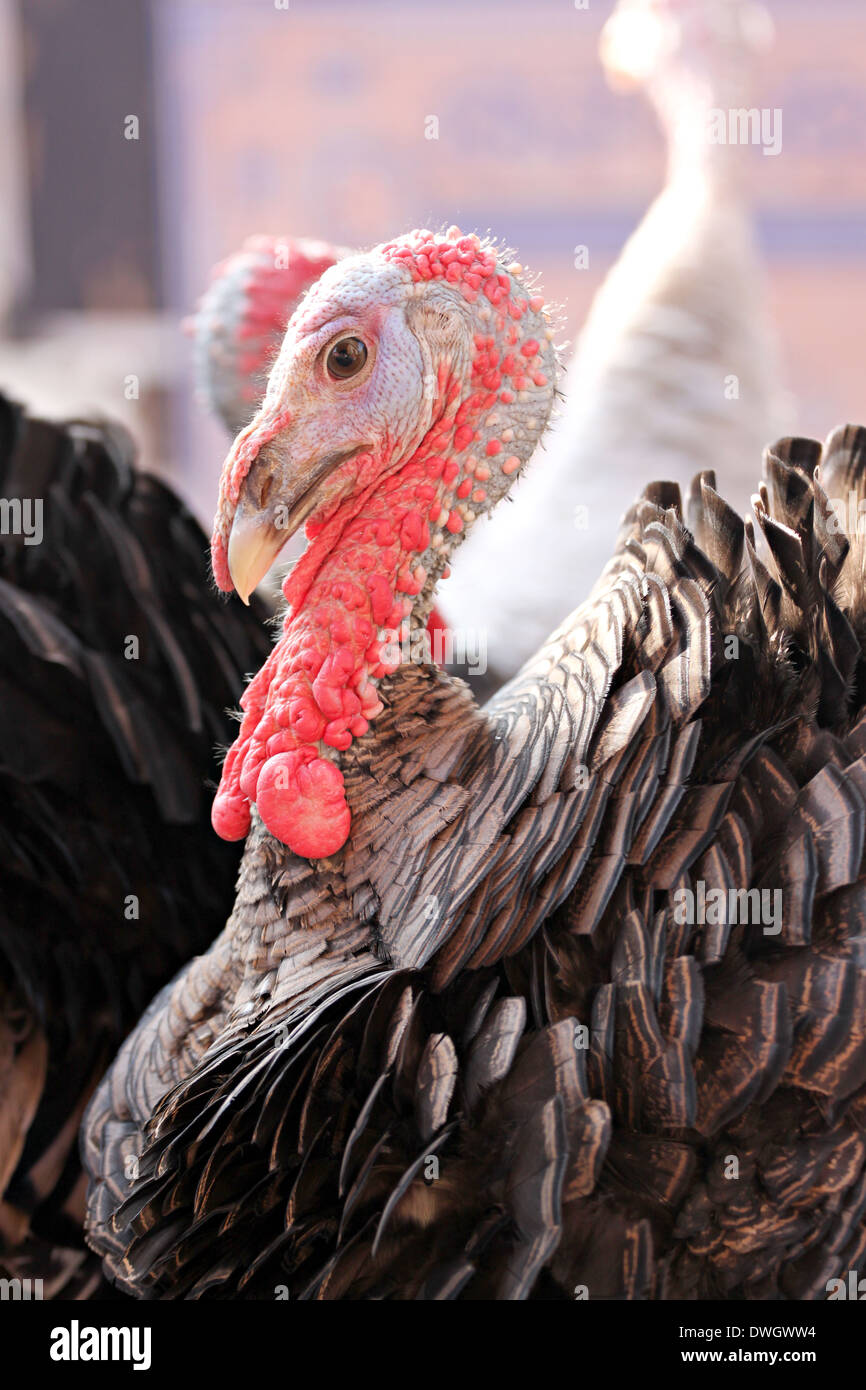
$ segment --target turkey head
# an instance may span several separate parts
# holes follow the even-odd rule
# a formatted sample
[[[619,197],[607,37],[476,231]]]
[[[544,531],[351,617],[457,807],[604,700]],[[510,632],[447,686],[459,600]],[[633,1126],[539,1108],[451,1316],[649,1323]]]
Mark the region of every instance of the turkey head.
[[[244,695],[241,731],[228,756],[212,819],[219,834],[232,840],[247,835],[253,803],[269,831],[297,854],[316,860],[333,854],[344,845],[352,824],[339,759],[382,709],[376,684],[399,666],[402,640],[427,622],[436,583],[446,573],[449,556],[469,525],[504,496],[537,444],[553,404],[556,368],[552,329],[541,299],[523,285],[520,265],[503,265],[496,247],[452,228],[445,237],[418,231],[335,265],[315,284],[292,317],[259,413],[236,440],[223,469],[212,544],[213,568],[218,585],[247,599],[289,537],[304,523],[309,546],[283,586],[288,605],[282,638]]]

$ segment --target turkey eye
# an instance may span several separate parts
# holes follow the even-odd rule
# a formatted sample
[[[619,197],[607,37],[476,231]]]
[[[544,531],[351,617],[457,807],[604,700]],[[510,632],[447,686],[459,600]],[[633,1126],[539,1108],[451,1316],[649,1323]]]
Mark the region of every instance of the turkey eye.
[[[367,358],[367,347],[361,339],[356,337],[348,337],[335,344],[328,353],[326,364],[329,375],[336,379],[347,379],[357,374],[365,365]]]

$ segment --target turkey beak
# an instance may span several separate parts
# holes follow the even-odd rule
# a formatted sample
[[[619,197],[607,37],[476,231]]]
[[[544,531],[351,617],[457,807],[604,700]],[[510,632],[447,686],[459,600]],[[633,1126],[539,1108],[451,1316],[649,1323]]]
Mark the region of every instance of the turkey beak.
[[[275,536],[271,533],[273,528],[261,518],[236,517],[233,523],[228,546],[228,568],[236,591],[244,604],[248,606],[250,596],[269,571],[288,537],[282,532]]]
[[[242,487],[232,523],[227,550],[228,569],[235,589],[243,602],[248,605],[250,595],[267,574],[292,532],[276,524],[276,511],[266,505],[267,493],[273,480],[270,474],[256,488],[254,475],[258,470],[258,462]]]
[[[259,453],[241,487],[228,541],[227,560],[232,583],[244,603],[248,604],[250,595],[268,572],[283,547],[322,501],[321,488],[327,477],[347,459],[359,451],[355,448],[326,456],[312,464],[301,465],[278,456],[283,452],[270,443]]]

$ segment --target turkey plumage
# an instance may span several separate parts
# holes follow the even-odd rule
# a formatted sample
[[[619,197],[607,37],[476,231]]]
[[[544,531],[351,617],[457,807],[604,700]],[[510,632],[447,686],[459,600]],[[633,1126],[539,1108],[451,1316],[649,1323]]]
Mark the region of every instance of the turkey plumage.
[[[846,537],[834,499],[866,496],[866,434],[841,428],[824,445],[789,439],[768,450],[755,512],[760,540],[701,473],[684,508],[676,484],[654,483],[625,516],[613,556],[588,597],[509,684],[480,709],[464,685],[424,662],[400,659],[404,642],[422,631],[435,586],[465,525],[504,494],[534,449],[551,407],[556,370],[544,308],[490,245],[451,229],[445,237],[417,232],[328,270],[293,317],[259,414],[236,442],[225,467],[212,549],[218,582],[248,594],[282,534],[307,519],[308,548],[286,585],[285,633],[244,697],[244,724],[225,765],[214,820],[222,834],[247,835],[234,910],[218,940],[155,999],[96,1093],[83,1125],[91,1243],[119,1288],[143,1298],[540,1298],[817,1297],[866,1253],[866,1066],[863,848],[866,816],[866,604],[861,536]]]
[[[231,736],[229,714],[246,674],[270,647],[261,609],[221,604],[206,575],[205,537],[178,497],[160,481],[136,470],[131,440],[115,427],[41,421],[0,395],[0,485],[3,533],[0,542],[0,838],[3,866],[0,941],[0,1263],[4,1276],[42,1279],[43,1295],[82,1296],[99,1285],[99,1271],[83,1242],[84,1186],[76,1140],[84,1105],[122,1040],[158,987],[213,937],[231,905],[238,854],[212,836],[208,814],[219,763],[214,750]]]

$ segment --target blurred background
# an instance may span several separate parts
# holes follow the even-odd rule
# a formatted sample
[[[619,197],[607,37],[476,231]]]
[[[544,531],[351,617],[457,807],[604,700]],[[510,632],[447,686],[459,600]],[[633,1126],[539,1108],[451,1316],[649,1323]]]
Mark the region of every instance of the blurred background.
[[[567,0],[441,0],[438,5],[320,0],[0,0],[0,385],[40,411],[61,414],[98,410],[126,420],[137,436],[145,466],[167,475],[207,523],[227,438],[193,398],[190,343],[179,327],[207,283],[211,267],[253,232],[321,236],[349,245],[370,245],[414,226],[448,224],[504,235],[564,309],[567,338],[574,339],[595,291],[665,179],[664,137],[643,97],[613,94],[598,62],[598,37],[614,0],[592,0],[586,9]],[[824,435],[835,421],[866,417],[863,341],[866,307],[866,48],[862,0],[768,0],[777,33],[761,74],[759,106],[784,111],[784,144],[777,158],[748,149],[748,189],[791,410],[788,431]],[[576,245],[587,246],[588,265],[575,268]]]

